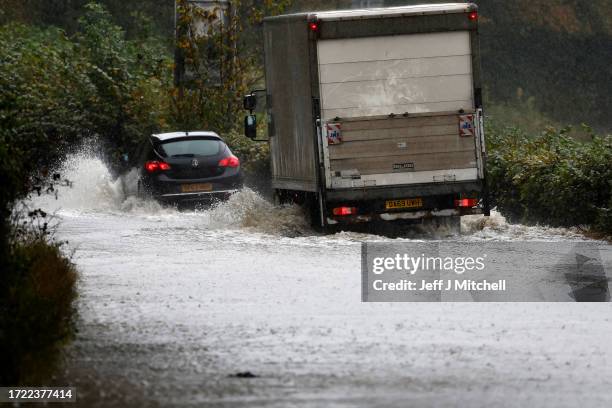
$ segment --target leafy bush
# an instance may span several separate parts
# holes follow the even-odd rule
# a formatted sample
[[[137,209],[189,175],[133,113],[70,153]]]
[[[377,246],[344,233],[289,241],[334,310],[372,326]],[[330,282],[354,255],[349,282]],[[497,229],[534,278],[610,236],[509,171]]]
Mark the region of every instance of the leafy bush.
[[[555,226],[565,226],[588,225],[611,233],[612,183],[612,136],[602,137],[591,134],[592,142],[581,142],[570,136],[570,128],[560,129],[548,128],[539,135],[530,136],[515,128],[501,130],[489,129],[488,136],[489,154],[488,169],[494,204],[498,206],[503,213],[515,220],[533,223],[540,222]]]
[[[3,178],[7,173],[16,179],[6,180],[10,186],[6,201],[22,197],[32,189],[27,179],[47,169],[89,137],[97,137],[103,144],[107,158],[111,164],[119,163],[122,154],[134,150],[146,135],[164,128],[168,122],[169,99],[172,83],[172,63],[165,50],[152,38],[130,41],[125,40],[123,31],[112,23],[109,14],[98,4],[90,3],[79,20],[81,31],[71,38],[58,29],[50,28],[44,29],[16,24],[11,24],[0,27],[0,151]]]
[[[5,272],[0,283],[0,348],[3,352],[0,363],[0,384],[9,385],[40,385],[53,371],[57,360],[59,347],[70,338],[73,332],[74,307],[73,302],[76,296],[77,271],[71,261],[64,256],[58,243],[48,241],[48,232],[45,224],[36,234],[29,228],[12,229],[11,244],[8,249],[8,258],[4,264]],[[40,219],[41,214],[37,212],[29,215],[34,219]]]
[[[35,233],[13,219],[15,204],[33,192],[52,191],[60,176],[49,171],[66,155],[90,138],[95,137],[102,142],[109,163],[117,163],[121,155],[133,148],[148,134],[165,126],[169,105],[167,96],[171,89],[171,62],[163,48],[152,39],[126,41],[122,31],[111,23],[109,14],[99,5],[90,3],[79,22],[81,30],[71,38],[59,29],[10,24],[0,27],[0,333],[1,362],[0,377],[3,384],[36,383],[33,373],[43,379],[57,353],[58,347],[72,333],[73,303],[77,271],[47,234],[46,214],[36,209],[30,213],[33,219],[42,219],[42,229]]]

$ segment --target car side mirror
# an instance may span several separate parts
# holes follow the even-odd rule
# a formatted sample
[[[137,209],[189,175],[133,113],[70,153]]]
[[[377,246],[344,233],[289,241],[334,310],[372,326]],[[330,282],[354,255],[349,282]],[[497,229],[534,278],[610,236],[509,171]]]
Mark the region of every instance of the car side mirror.
[[[244,132],[246,137],[253,140],[257,138],[257,123],[256,116],[254,115],[249,115],[245,117],[244,124]]]
[[[244,109],[252,112],[256,108],[257,104],[257,98],[256,96],[254,93],[247,95],[244,98],[243,103]]]

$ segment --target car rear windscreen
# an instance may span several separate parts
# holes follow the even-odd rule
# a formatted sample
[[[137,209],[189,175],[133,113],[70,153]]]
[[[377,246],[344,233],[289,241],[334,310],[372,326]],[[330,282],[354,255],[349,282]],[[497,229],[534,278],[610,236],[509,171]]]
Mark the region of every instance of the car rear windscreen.
[[[180,140],[167,142],[160,145],[158,149],[160,154],[165,157],[196,156],[214,156],[219,154],[223,145],[221,141],[214,139],[189,139],[187,140]]]

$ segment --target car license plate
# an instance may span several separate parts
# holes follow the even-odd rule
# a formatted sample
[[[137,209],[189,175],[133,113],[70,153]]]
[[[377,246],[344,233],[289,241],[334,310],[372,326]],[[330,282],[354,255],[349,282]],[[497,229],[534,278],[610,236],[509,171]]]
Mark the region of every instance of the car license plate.
[[[423,207],[423,202],[422,198],[417,198],[413,199],[392,200],[386,202],[386,208],[387,210],[410,209],[419,208]]]
[[[212,191],[212,184],[208,183],[203,183],[205,184],[185,184],[181,186],[182,192],[185,193],[190,193],[207,192]]]

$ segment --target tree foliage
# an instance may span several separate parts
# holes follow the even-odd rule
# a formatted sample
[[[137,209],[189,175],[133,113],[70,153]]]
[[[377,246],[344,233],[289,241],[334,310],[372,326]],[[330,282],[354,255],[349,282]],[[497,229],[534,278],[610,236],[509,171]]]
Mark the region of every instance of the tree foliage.
[[[80,21],[81,31],[70,38],[58,28],[40,28],[18,24],[9,24],[0,28],[0,140],[3,193],[2,203],[6,211],[12,200],[25,196],[32,188],[32,176],[39,175],[44,176],[58,160],[88,138],[99,137],[107,148],[107,159],[116,159],[122,151],[128,151],[141,140],[144,134],[163,127],[167,121],[168,104],[166,92],[171,85],[171,62],[164,50],[153,41],[126,41],[123,31],[112,23],[106,10],[97,4],[90,4]]]
[[[489,154],[488,165],[489,179],[494,197],[494,204],[498,206],[503,214],[517,221],[533,223],[543,223],[555,226],[565,226],[588,225],[612,234],[612,147],[612,136],[603,137],[594,135],[588,127],[586,131],[591,134],[592,141],[587,143],[579,141],[569,135],[570,128],[561,129],[549,128],[540,134],[531,136],[515,128],[491,129],[488,133],[488,142]]]
[[[198,128],[213,129],[224,133],[236,128],[242,114],[242,97],[258,82],[262,79],[262,50],[263,39],[259,28],[265,15],[279,14],[290,1],[272,1],[234,0],[229,3],[229,9],[223,10],[221,6],[208,10],[204,10],[185,0],[177,0],[177,46],[180,80],[179,87],[174,99],[176,124],[180,127],[188,129]]]
[[[100,154],[111,161],[140,142],[147,133],[163,127],[169,110],[167,94],[171,86],[172,63],[163,47],[152,40],[145,41],[127,40],[123,31],[113,24],[107,11],[97,4],[89,4],[79,21],[80,31],[70,37],[62,29],[51,27],[43,28],[14,23],[0,26],[0,348],[4,351],[0,364],[0,378],[3,383],[17,384],[28,380],[30,374],[52,367],[47,359],[56,355],[56,346],[70,334],[76,273],[70,261],[63,256],[58,244],[50,242],[47,226],[48,215],[38,210],[29,211],[28,217],[40,223],[40,229],[31,229],[15,218],[14,204],[29,195],[53,191],[61,177],[51,171],[63,157],[92,138],[97,137],[106,150]]]
[[[0,338],[0,383],[20,384],[24,381],[42,382],[30,374],[42,374],[52,367],[51,360],[57,353],[57,346],[71,334],[73,313],[72,304],[75,294],[76,273],[73,266],[48,234],[48,215],[39,209],[26,212],[30,222],[15,217],[23,213],[14,209],[15,203],[29,195],[53,190],[61,177],[51,171],[64,156],[96,136],[105,148],[101,155],[112,161],[140,142],[145,135],[164,126],[169,111],[167,94],[172,85],[172,64],[165,49],[153,39],[129,40],[102,6],[93,3],[86,6],[79,23],[79,32],[69,36],[60,28],[28,26],[16,22],[0,26]]]

